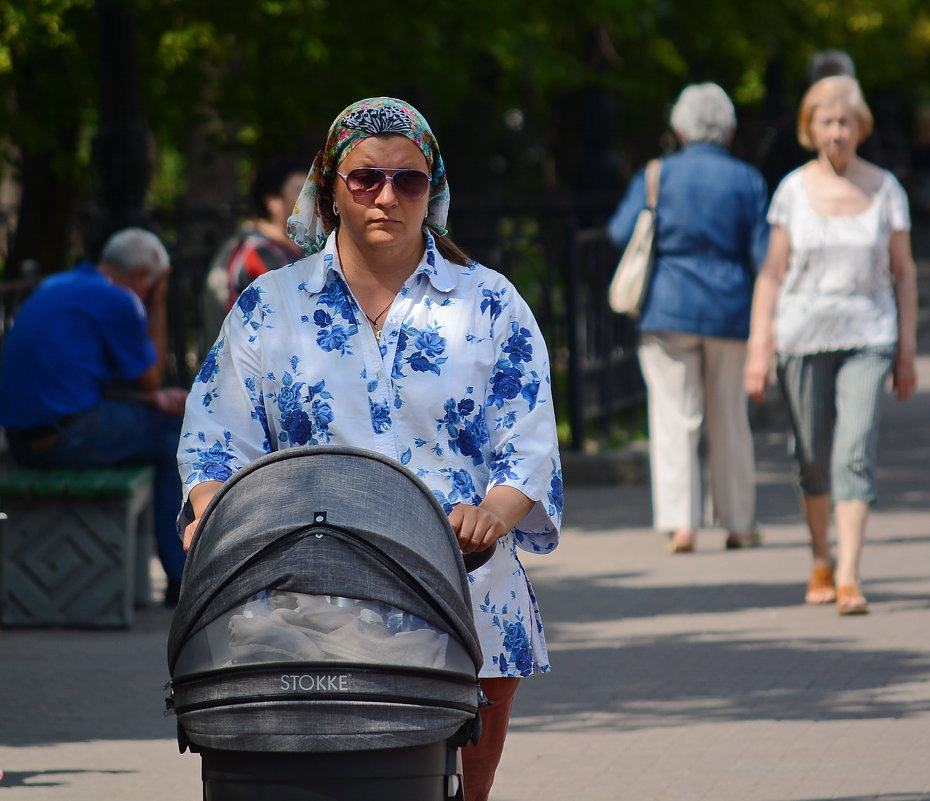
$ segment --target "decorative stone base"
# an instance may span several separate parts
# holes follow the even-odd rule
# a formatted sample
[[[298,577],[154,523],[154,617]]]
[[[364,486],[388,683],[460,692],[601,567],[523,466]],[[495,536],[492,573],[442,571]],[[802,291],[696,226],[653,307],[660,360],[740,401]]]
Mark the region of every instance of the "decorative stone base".
[[[84,471],[16,469],[0,481],[0,496],[6,519],[0,523],[0,624],[5,626],[128,627],[133,621],[135,607],[150,603],[149,566],[153,533],[152,526],[153,468],[132,468]]]

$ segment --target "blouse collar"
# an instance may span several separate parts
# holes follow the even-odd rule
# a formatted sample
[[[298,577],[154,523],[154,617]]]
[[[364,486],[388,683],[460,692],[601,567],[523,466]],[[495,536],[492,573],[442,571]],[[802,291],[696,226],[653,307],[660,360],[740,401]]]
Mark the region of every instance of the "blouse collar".
[[[422,257],[413,275],[424,275],[437,291],[445,293],[451,292],[457,284],[457,275],[449,263],[437,250],[433,234],[426,230],[426,246]],[[326,284],[330,272],[345,280],[339,261],[336,245],[336,230],[329,234],[323,249],[318,253],[305,257],[302,261],[306,263],[311,273],[305,282],[306,289],[313,293],[321,292]]]

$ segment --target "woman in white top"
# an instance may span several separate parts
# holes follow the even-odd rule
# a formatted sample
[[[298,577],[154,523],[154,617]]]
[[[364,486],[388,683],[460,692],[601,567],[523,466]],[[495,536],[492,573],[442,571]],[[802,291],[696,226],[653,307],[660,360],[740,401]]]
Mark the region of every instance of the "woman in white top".
[[[869,609],[859,587],[859,566],[869,507],[875,498],[874,477],[878,403],[889,372],[899,401],[907,399],[916,389],[916,272],[910,245],[910,223],[906,194],[893,175],[857,157],[856,150],[872,129],[872,117],[855,79],[837,75],[813,83],[801,102],[798,124],[799,142],[818,156],[784,178],[774,195],[769,212],[771,231],[769,251],[755,286],[745,378],[747,393],[761,401],[767,384],[773,349],[777,354],[777,373],[790,413],[805,514],[812,538],[813,569],[805,600],[809,603],[836,603],[840,614],[864,613]],[[833,559],[828,538],[832,505],[836,523],[837,559]]]

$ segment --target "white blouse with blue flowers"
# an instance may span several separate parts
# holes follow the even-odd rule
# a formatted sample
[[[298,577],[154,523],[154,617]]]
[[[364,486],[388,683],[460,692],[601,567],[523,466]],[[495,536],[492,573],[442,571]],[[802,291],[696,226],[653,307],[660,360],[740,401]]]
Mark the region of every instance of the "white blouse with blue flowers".
[[[475,617],[485,659],[480,677],[525,676],[550,669],[537,603],[516,549],[544,554],[556,548],[562,513],[562,484],[546,346],[530,309],[505,277],[475,262],[463,268],[440,256],[430,234],[421,263],[399,292],[386,319],[379,343],[344,280],[332,234],[321,252],[259,277],[242,295],[226,319],[189,395],[179,453],[185,501],[179,522],[182,529],[192,518],[187,496],[192,486],[209,479],[224,481],[238,469],[270,451],[301,445],[340,445],[374,450],[407,466],[425,482],[448,513],[456,503],[480,504],[489,488],[502,484],[517,488],[536,503],[524,520],[500,541],[495,557],[469,575]]]

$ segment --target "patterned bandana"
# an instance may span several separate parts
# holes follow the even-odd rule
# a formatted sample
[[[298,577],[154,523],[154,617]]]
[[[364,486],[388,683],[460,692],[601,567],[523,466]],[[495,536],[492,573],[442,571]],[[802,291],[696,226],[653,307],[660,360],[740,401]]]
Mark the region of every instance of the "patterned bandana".
[[[333,210],[332,187],[337,167],[353,148],[366,138],[381,134],[401,134],[414,142],[425,156],[431,177],[428,211],[425,224],[436,235],[445,237],[450,195],[445,170],[437,142],[426,121],[418,111],[403,101],[387,97],[377,97],[358,101],[341,112],[331,125],[324,147],[317,153],[310,172],[287,224],[287,235],[309,255],[322,249],[328,235],[336,226],[338,219]]]

